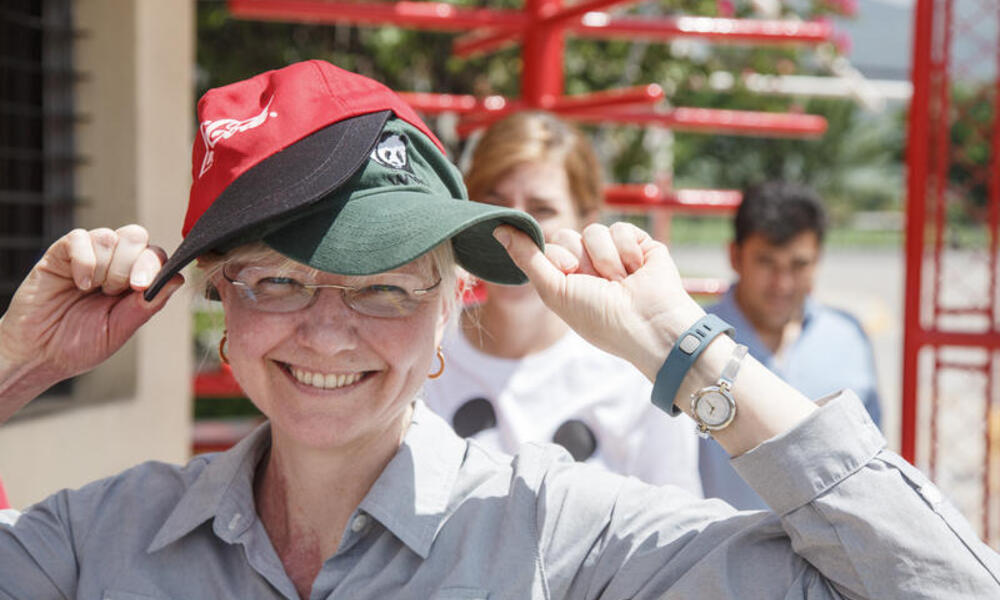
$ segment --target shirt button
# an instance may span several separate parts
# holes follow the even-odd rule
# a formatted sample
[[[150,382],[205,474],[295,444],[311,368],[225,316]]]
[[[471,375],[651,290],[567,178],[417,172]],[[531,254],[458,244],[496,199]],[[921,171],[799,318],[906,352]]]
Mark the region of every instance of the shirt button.
[[[351,523],[351,530],[356,533],[361,532],[367,525],[369,520],[367,516],[362,514],[360,514],[354,518]]]

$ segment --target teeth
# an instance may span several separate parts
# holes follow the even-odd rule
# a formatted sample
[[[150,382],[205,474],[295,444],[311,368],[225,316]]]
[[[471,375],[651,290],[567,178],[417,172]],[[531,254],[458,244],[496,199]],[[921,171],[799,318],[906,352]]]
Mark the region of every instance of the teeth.
[[[358,381],[362,377],[362,373],[342,374],[326,374],[310,372],[297,368],[292,367],[290,370],[295,379],[304,384],[323,389],[334,389],[350,385]]]

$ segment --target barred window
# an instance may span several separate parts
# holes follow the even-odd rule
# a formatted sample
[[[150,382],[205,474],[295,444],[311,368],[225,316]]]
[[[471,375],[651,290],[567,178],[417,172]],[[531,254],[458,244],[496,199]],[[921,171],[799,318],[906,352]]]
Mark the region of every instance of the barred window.
[[[49,244],[71,227],[74,198],[73,174],[74,164],[73,127],[74,123],[72,50],[73,36],[70,0],[4,0],[0,12],[0,314],[6,310],[15,289]]]
[[[50,244],[72,226],[74,195],[73,171],[75,164],[73,133],[74,120],[72,50],[74,34],[71,16],[71,0],[4,0],[0,9],[0,314],[5,312],[18,285]],[[73,382],[69,380],[56,385],[47,396],[68,394]],[[47,401],[49,411],[63,403]]]

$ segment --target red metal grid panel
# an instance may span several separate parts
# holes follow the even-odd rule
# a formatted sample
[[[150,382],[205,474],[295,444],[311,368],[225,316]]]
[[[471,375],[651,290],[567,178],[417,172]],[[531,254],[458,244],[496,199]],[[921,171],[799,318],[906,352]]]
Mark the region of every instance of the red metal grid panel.
[[[992,544],[1000,540],[1000,492],[997,470],[1000,448],[1000,288],[998,284],[998,243],[1000,231],[1000,6],[993,0],[918,0],[914,31],[913,79],[914,89],[909,121],[905,331],[904,336],[902,449],[905,457],[925,468]]]

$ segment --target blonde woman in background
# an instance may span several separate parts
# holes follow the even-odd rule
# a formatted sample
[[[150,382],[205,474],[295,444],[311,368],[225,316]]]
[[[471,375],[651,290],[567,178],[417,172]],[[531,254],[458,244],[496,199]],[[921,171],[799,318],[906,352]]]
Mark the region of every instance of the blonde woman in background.
[[[697,440],[691,425],[668,417],[648,402],[652,383],[630,364],[587,343],[545,306],[532,286],[509,286],[484,282],[487,300],[462,312],[456,326],[448,332],[443,348],[447,368],[440,377],[425,384],[427,404],[449,421],[460,435],[473,438],[487,446],[512,454],[525,442],[555,442],[565,447],[576,460],[589,462],[656,484],[674,484],[700,496],[701,488],[697,470]],[[598,219],[602,207],[603,187],[600,164],[590,143],[579,130],[547,112],[520,112],[491,125],[477,145],[466,178],[470,199],[526,212],[538,221],[547,240],[559,229],[581,230]]]

